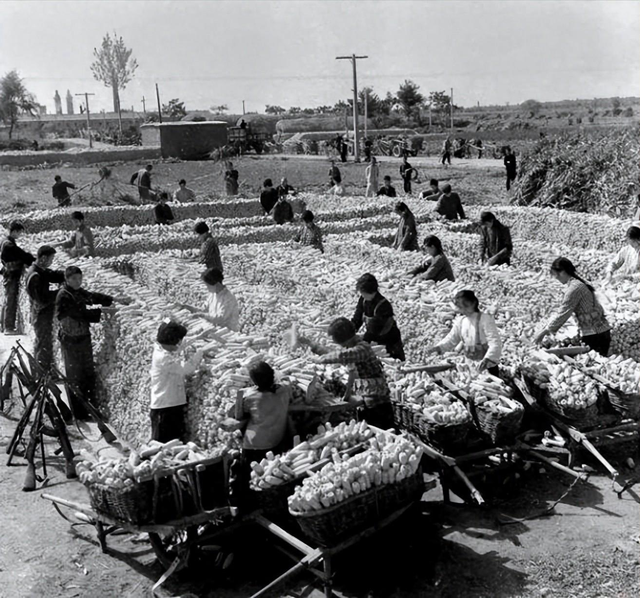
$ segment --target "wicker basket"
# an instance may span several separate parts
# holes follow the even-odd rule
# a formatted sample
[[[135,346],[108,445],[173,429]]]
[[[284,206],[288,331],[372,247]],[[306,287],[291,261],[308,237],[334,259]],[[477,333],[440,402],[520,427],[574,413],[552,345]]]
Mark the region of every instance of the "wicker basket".
[[[469,433],[472,428],[472,420],[459,424],[435,425],[431,423],[420,413],[415,413],[413,431],[422,441],[435,446],[444,450],[463,446],[466,442]]]
[[[576,427],[583,428],[592,426],[598,424],[599,412],[597,402],[588,407],[583,407],[579,408],[570,406],[562,406],[547,395],[544,403],[549,410],[559,415]]]
[[[152,520],[152,499],[153,489],[147,485],[137,484],[123,488],[117,488],[97,483],[86,485],[89,495],[91,507],[99,514],[121,521],[137,525],[148,523]]]
[[[295,492],[295,487],[302,482],[302,478],[297,478],[288,482],[265,490],[249,490],[249,502],[252,508],[259,509],[266,515],[275,518],[288,514],[288,506],[287,499]]]
[[[485,409],[481,406],[475,406],[478,426],[482,432],[488,435],[494,444],[512,443],[520,430],[524,413],[524,409],[517,409],[509,413],[497,413],[493,410]]]
[[[363,493],[352,496],[347,500],[325,509],[308,513],[301,513],[291,510],[290,512],[298,523],[304,534],[325,547],[333,546],[354,533],[376,523],[396,510],[420,498],[424,490],[424,482],[420,467],[415,474],[398,483],[375,487]]]

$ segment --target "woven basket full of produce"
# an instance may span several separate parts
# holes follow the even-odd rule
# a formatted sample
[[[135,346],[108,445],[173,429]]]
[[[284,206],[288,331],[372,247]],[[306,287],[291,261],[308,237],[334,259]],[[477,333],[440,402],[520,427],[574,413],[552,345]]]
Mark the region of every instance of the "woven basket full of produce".
[[[113,478],[105,478],[105,483],[94,482],[86,484],[92,509],[98,514],[120,521],[126,522],[135,525],[142,525],[148,523],[152,520],[152,497],[153,489],[136,483],[131,480],[125,480],[121,484]]]
[[[404,437],[381,432],[368,450],[343,461],[330,463],[303,481],[289,500],[289,510],[306,536],[326,547],[334,546],[344,539],[378,522],[421,497],[424,490],[424,483],[420,467],[421,449]]]
[[[291,450],[279,456],[270,452],[262,461],[251,463],[250,491],[250,500],[253,507],[261,509],[265,514],[277,516],[288,512],[287,500],[302,481],[305,476],[335,459],[340,460],[345,456],[364,450],[365,443],[374,436],[373,430],[364,422],[343,422],[334,427],[330,424],[319,426],[317,434],[303,442],[297,442]]]

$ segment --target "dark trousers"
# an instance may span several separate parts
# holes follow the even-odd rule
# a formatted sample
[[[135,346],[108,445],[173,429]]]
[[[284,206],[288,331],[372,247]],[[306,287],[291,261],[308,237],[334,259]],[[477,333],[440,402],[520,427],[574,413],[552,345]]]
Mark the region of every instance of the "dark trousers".
[[[58,206],[61,207],[66,207],[71,205],[71,198],[72,197],[68,196],[67,197],[58,199]]]
[[[581,340],[594,351],[604,356],[608,355],[611,342],[611,330],[592,335],[582,336]]]
[[[450,166],[451,162],[451,153],[449,152],[443,152],[442,155],[442,159],[441,163],[444,165],[447,161]]]
[[[77,392],[79,392],[82,398],[86,401],[94,403],[95,397],[95,385],[96,379],[92,345],[90,335],[76,338],[61,337],[61,346],[65,369],[65,374],[72,388],[69,397],[73,412],[78,419],[87,419],[88,412],[78,397]]]
[[[343,146],[340,150],[340,158],[342,163],[346,163],[347,159],[347,151],[348,151],[346,146]]]
[[[47,372],[53,363],[53,317],[54,315],[52,311],[46,312],[32,313],[32,322],[35,336],[34,349],[34,356],[39,365]]]
[[[405,193],[410,194],[411,194],[412,190],[411,185],[411,180],[410,178],[407,178],[403,179],[403,188]]]
[[[3,318],[3,331],[14,331],[16,328],[16,324],[21,272],[17,276],[12,273],[8,275],[6,273],[3,280],[5,296]]]
[[[175,439],[184,440],[185,434],[185,412],[186,404],[177,406],[158,409],[151,409],[150,414],[152,433],[152,439],[164,443]]]
[[[516,177],[516,172],[513,172],[507,171],[506,186],[506,190],[508,191],[510,190],[512,181],[515,181]]]
[[[357,411],[359,421],[364,420],[370,425],[386,430],[392,428],[394,425],[393,410],[391,403],[387,401],[371,407],[359,407]]]

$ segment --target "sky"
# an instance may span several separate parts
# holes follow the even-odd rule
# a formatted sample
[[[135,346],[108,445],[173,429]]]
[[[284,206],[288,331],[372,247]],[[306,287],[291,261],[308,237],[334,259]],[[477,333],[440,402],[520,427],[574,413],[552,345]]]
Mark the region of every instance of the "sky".
[[[93,79],[90,69],[93,49],[100,45],[104,33],[116,31],[133,51],[139,66],[132,81],[121,94],[121,106],[141,110],[144,95],[148,111],[155,108],[155,82],[159,85],[162,103],[179,97],[190,111],[227,103],[232,113],[241,112],[243,99],[247,111],[263,112],[266,105],[313,107],[352,97],[351,61],[336,60],[336,56],[356,54],[369,56],[357,62],[358,86],[370,86],[381,96],[396,91],[404,79],[414,80],[424,93],[453,89],[455,105],[517,104],[528,99],[547,101],[582,98],[640,96],[640,1],[598,0],[389,1],[349,0],[298,1],[288,0],[60,1],[4,0],[0,2],[0,75],[16,68],[32,93],[53,113],[56,88],[64,99],[68,88],[72,94],[91,91],[91,112],[112,109],[111,91]]]

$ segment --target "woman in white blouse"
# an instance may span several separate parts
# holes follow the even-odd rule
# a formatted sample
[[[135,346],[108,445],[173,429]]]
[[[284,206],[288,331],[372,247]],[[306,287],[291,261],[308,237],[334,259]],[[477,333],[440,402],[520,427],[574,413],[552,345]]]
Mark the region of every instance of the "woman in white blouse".
[[[627,231],[626,236],[627,244],[621,248],[614,258],[609,264],[607,268],[607,273],[604,284],[608,285],[612,279],[619,277],[632,276],[640,273],[640,225],[634,224]]]
[[[457,293],[454,298],[454,303],[461,315],[454,323],[450,332],[442,341],[435,346],[428,349],[428,352],[443,353],[454,349],[462,343],[462,350],[468,358],[480,362],[478,368],[479,372],[485,370],[494,375],[498,375],[498,365],[501,357],[502,343],[494,318],[489,314],[481,312],[479,308],[479,302],[473,291],[463,290]]]

